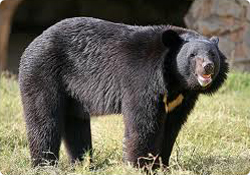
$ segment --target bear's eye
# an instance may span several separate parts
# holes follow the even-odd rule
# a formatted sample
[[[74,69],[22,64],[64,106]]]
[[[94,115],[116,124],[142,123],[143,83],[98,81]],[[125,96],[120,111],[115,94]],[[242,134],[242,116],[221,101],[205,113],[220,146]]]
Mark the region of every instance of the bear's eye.
[[[210,53],[211,57],[215,57],[215,53],[211,52]]]
[[[190,58],[192,58],[196,56],[196,54],[195,53],[191,53],[190,56]]]

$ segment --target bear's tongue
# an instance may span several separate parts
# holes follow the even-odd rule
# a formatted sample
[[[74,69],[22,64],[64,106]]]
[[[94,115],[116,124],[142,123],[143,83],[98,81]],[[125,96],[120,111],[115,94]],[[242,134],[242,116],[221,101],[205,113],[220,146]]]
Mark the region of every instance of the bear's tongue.
[[[203,74],[202,77],[206,79],[207,78],[211,78],[211,74]]]
[[[199,84],[203,87],[205,87],[212,82],[211,74],[205,75],[207,74],[202,74],[204,75],[198,75],[198,80]]]

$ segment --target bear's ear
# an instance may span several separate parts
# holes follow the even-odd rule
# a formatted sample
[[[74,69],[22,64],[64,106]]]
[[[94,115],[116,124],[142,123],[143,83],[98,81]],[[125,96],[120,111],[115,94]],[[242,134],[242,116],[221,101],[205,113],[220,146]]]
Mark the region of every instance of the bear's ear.
[[[162,40],[163,44],[167,47],[173,47],[179,45],[182,41],[182,40],[178,34],[179,33],[177,33],[173,30],[167,30],[163,32],[162,35]]]
[[[213,36],[210,38],[210,42],[211,40],[214,44],[218,45],[219,41],[219,38],[215,36]]]

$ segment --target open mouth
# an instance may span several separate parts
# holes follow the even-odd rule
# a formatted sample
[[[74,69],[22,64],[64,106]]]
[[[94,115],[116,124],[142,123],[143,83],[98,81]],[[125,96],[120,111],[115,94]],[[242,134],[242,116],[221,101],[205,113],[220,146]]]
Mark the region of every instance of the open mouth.
[[[197,78],[199,83],[202,87],[206,87],[208,85],[212,82],[212,79],[211,74],[207,74],[199,75],[199,73]]]

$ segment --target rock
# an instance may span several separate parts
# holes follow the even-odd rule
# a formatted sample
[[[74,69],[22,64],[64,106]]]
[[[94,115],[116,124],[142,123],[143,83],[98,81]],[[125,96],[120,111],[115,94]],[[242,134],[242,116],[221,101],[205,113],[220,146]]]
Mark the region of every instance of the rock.
[[[247,19],[250,23],[250,3],[247,9]]]
[[[250,23],[247,23],[243,26],[245,26],[244,29],[243,36],[242,40],[243,38],[242,42],[243,40],[248,46],[250,49]]]
[[[188,28],[196,30],[200,33],[206,36],[210,37],[214,35],[219,36],[220,39],[219,46],[222,51],[228,58],[231,65],[233,69],[237,69],[245,71],[250,71],[250,5],[247,1],[243,0],[195,0],[192,5],[185,17],[184,20]]]
[[[240,18],[240,17],[242,10],[241,6],[238,5],[236,1],[232,0],[213,0],[213,1],[211,9],[211,14],[217,15],[223,17],[229,17]]]
[[[234,54],[235,44],[234,42],[230,42],[230,38],[226,37],[219,37],[220,41],[219,42],[219,47],[223,53],[224,53],[227,58],[231,58]]]

